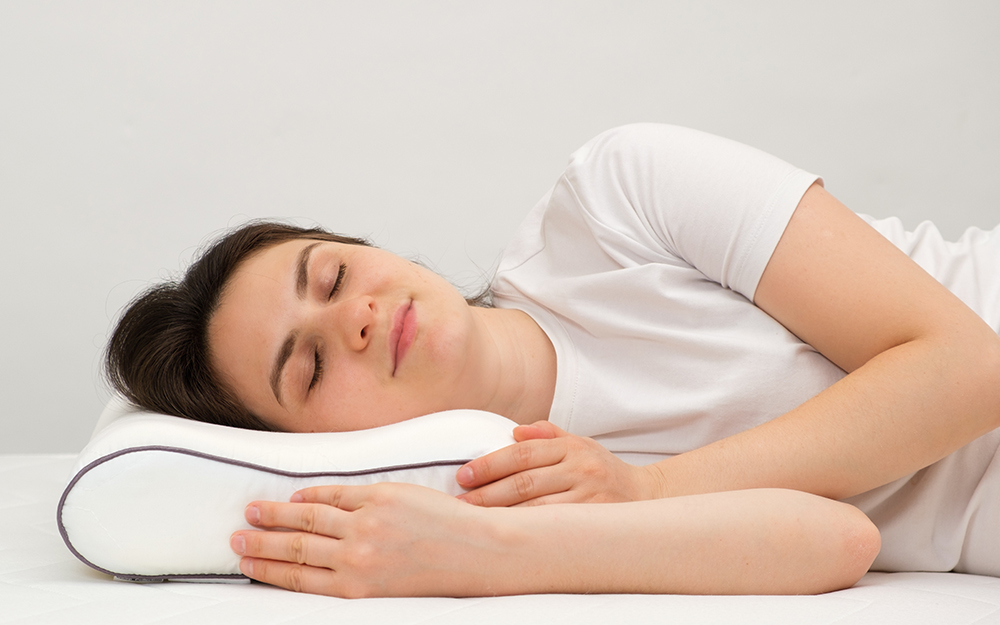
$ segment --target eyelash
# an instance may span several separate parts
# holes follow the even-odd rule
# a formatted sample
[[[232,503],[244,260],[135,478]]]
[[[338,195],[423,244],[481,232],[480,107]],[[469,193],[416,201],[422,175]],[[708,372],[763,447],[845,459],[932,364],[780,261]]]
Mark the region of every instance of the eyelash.
[[[314,387],[322,376],[323,370],[323,361],[320,356],[318,350],[314,352],[314,370],[313,375],[309,384],[308,389],[310,392]]]
[[[339,290],[341,286],[346,273],[347,268],[345,263],[341,263],[339,267],[338,274],[335,283],[332,288],[329,294],[328,299],[332,299],[334,295],[336,295]]]
[[[323,373],[323,360],[320,356],[318,349],[314,351],[314,371],[307,390],[310,391],[314,388],[321,378]],[[347,269],[345,263],[341,263],[339,267],[337,278],[328,296],[328,300],[332,299],[340,290]]]

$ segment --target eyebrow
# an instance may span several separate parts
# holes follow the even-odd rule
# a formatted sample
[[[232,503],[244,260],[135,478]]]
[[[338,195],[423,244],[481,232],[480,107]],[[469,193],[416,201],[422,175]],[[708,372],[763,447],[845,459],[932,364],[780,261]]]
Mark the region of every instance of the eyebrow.
[[[280,390],[280,382],[283,369],[288,360],[292,354],[297,336],[297,332],[292,332],[285,340],[278,354],[271,372],[270,380],[270,384],[275,397],[279,404],[283,406]]]
[[[283,406],[280,389],[280,383],[284,367],[293,353],[298,332],[292,331],[285,340],[275,359],[270,376],[270,385],[273,393],[279,404]],[[298,299],[304,299],[308,283],[308,264],[311,253],[322,242],[318,241],[303,248],[297,256],[296,263],[295,292]]]
[[[308,263],[312,250],[322,242],[316,242],[307,246],[300,251],[297,258],[296,285],[296,295],[301,300],[305,295],[306,289],[308,282]]]

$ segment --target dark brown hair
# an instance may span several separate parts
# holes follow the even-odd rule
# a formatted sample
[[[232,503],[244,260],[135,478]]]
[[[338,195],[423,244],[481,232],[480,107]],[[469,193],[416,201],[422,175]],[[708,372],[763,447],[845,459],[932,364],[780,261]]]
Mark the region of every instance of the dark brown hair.
[[[105,358],[106,375],[111,385],[131,401],[144,409],[210,423],[259,430],[273,429],[244,406],[211,366],[207,333],[209,321],[218,306],[224,288],[236,268],[253,254],[280,243],[297,239],[312,239],[354,245],[371,245],[367,240],[333,234],[319,228],[302,228],[275,222],[251,222],[231,232],[208,247],[188,269],[182,280],[154,286],[131,302],[119,321],[109,341]]]

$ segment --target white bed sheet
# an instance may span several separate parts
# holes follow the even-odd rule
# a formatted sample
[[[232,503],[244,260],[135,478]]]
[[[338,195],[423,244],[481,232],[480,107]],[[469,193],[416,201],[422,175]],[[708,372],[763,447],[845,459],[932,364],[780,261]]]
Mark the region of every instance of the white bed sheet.
[[[973,624],[1000,623],[1000,579],[969,575],[930,573],[868,574],[855,588],[819,596],[779,597],[724,597],[620,595],[543,595],[463,599],[438,598],[351,600],[297,594],[258,584],[205,584],[183,583],[139,584],[116,582],[79,562],[64,546],[55,524],[55,506],[75,459],[74,455],[0,455],[0,623],[93,623],[101,625],[151,623],[187,625],[198,623],[282,623],[449,624],[600,623],[769,624]]]

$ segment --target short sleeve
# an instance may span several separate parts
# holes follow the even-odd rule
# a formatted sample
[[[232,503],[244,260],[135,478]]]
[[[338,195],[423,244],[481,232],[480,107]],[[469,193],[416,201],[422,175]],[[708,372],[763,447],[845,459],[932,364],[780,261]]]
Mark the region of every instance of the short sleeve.
[[[759,280],[789,220],[804,192],[819,178],[766,153],[737,142],[687,128],[656,124],[636,124],[612,129],[594,138],[572,155],[569,166],[552,193],[572,195],[572,203],[603,227],[591,230],[631,238],[627,246],[616,240],[614,249],[657,248],[695,268],[710,279],[752,300]]]

